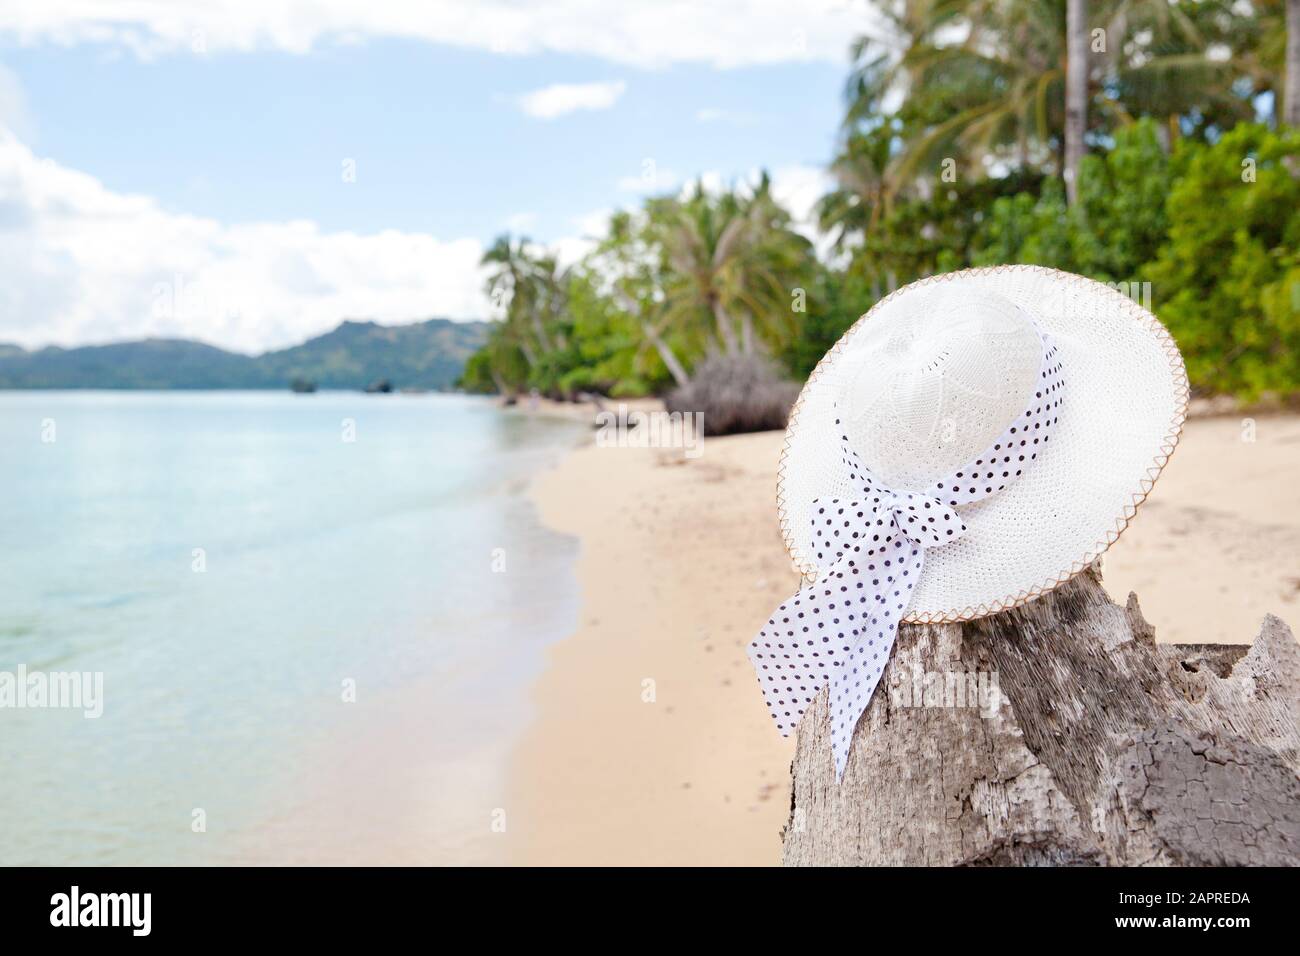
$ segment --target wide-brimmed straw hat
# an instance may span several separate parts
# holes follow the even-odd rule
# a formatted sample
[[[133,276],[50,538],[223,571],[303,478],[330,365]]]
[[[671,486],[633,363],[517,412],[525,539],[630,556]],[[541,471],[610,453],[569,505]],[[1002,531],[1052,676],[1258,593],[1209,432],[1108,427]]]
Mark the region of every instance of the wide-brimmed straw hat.
[[[1048,337],[1059,351],[1062,384],[1053,435],[1000,491],[956,508],[968,530],[955,542],[927,550],[925,567],[903,621],[931,623],[968,620],[1020,605],[1067,581],[1088,566],[1118,539],[1155,483],[1177,442],[1186,414],[1188,387],[1183,361],[1170,335],[1150,311],[1110,286],[1072,274],[1036,266],[1007,266],[954,272],[914,282],[883,299],[848,330],[814,370],[792,412],[778,474],[778,508],[781,530],[796,569],[813,581],[818,573],[808,514],[813,499],[854,495],[840,461],[840,436],[844,433],[878,479],[893,487],[915,492],[976,458],[1033,399],[1040,360],[1032,329]]]
[[[771,714],[782,734],[790,734],[817,693],[829,685],[832,747],[837,773],[844,773],[854,730],[888,662],[899,624],[966,621],[1026,603],[1079,574],[1118,539],[1151,489],[1173,450],[1185,418],[1188,390],[1183,362],[1169,334],[1150,312],[1112,286],[1039,266],[1011,266],[958,272],[915,282],[881,300],[822,358],[792,411],[778,478],[778,510],[784,539],[805,586],[771,614],[748,649]]]

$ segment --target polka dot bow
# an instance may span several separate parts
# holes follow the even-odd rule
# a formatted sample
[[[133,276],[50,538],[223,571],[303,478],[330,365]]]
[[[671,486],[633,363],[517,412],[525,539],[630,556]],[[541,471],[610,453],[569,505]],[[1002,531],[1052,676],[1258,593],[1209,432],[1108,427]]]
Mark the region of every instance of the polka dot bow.
[[[1061,367],[1055,346],[1044,335],[1044,356],[1033,406],[1020,415],[979,458],[920,493],[885,488],[862,462],[845,434],[841,434],[842,463],[859,495],[851,499],[813,499],[810,510],[813,555],[819,570],[817,578],[780,606],[747,649],[770,712],[783,736],[788,736],[822,687],[829,685],[833,753],[838,780],[843,776],[856,724],[866,708],[881,677],[924,564],[924,550],[956,541],[967,529],[956,508],[994,495],[1022,473],[1050,438],[1061,401]]]

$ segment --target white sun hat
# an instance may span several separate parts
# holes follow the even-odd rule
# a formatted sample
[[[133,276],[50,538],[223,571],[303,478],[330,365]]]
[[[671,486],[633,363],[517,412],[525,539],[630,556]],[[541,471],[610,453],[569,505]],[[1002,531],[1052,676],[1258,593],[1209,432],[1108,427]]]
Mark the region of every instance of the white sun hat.
[[[749,650],[780,731],[788,734],[822,685],[830,683],[837,769],[842,771],[852,731],[881,674],[899,622],[937,623],[970,620],[1029,602],[1080,573],[1117,540],[1144,500],[1176,445],[1186,413],[1188,386],[1182,358],[1168,333],[1148,310],[1110,286],[1063,272],[1029,265],[960,271],[915,282],[882,299],[843,336],[815,368],[791,414],[778,477],[778,511],[783,538],[806,586],[770,619]]]

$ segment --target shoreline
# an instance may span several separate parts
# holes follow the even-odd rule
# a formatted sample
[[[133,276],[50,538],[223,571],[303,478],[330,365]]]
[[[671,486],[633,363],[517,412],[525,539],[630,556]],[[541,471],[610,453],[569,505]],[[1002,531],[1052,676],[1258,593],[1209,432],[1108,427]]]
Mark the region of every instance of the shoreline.
[[[794,738],[782,739],[771,725],[743,649],[766,615],[799,586],[776,527],[775,482],[783,432],[707,438],[702,457],[688,461],[679,449],[598,448],[590,440],[534,480],[529,492],[544,526],[579,538],[576,572],[582,601],[578,630],[550,647],[530,698],[534,717],[511,751],[511,862],[526,864],[777,865],[780,860]],[[1131,526],[1103,558],[1103,584],[1118,605],[1134,590],[1161,643],[1251,643],[1266,612],[1300,622],[1300,491],[1289,478],[1300,463],[1300,414],[1279,412],[1255,420],[1203,414],[1188,420],[1179,448]]]
[[[544,526],[579,537],[578,576],[582,605],[578,631],[548,648],[546,666],[531,695],[536,718],[515,745],[510,792],[512,857],[522,864],[658,865],[663,864],[772,865],[780,861],[779,831],[787,816],[786,775],[794,744],[774,732],[744,651],[756,607],[775,606],[795,582],[774,522],[754,523],[745,510],[727,509],[728,500],[774,502],[776,458],[769,454],[774,433],[708,439],[703,458],[687,461],[680,450],[581,447],[533,483],[532,495]]]

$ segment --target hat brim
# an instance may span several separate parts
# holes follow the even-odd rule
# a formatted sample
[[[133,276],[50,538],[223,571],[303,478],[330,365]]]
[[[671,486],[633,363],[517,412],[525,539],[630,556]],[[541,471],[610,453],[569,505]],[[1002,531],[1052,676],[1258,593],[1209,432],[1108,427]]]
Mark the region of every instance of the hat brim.
[[[1029,311],[1061,351],[1066,397],[1050,447],[1011,485],[989,498],[958,508],[968,532],[955,542],[926,551],[924,569],[904,621],[912,623],[947,623],[974,619],[1027,603],[1085,570],[1119,538],[1154,485],[1178,441],[1186,415],[1189,388],[1183,361],[1171,336],[1151,312],[1110,286],[1076,275],[1038,266],[1004,266],[961,271],[919,280],[882,299],[844,334],[813,371],[792,411],[778,473],[777,500],[781,532],[796,569],[811,581],[818,571],[811,558],[808,510],[814,497],[843,490],[827,472],[838,459],[835,403],[839,400],[837,372],[863,324],[904,310],[923,309],[939,295],[970,289],[997,292]]]

